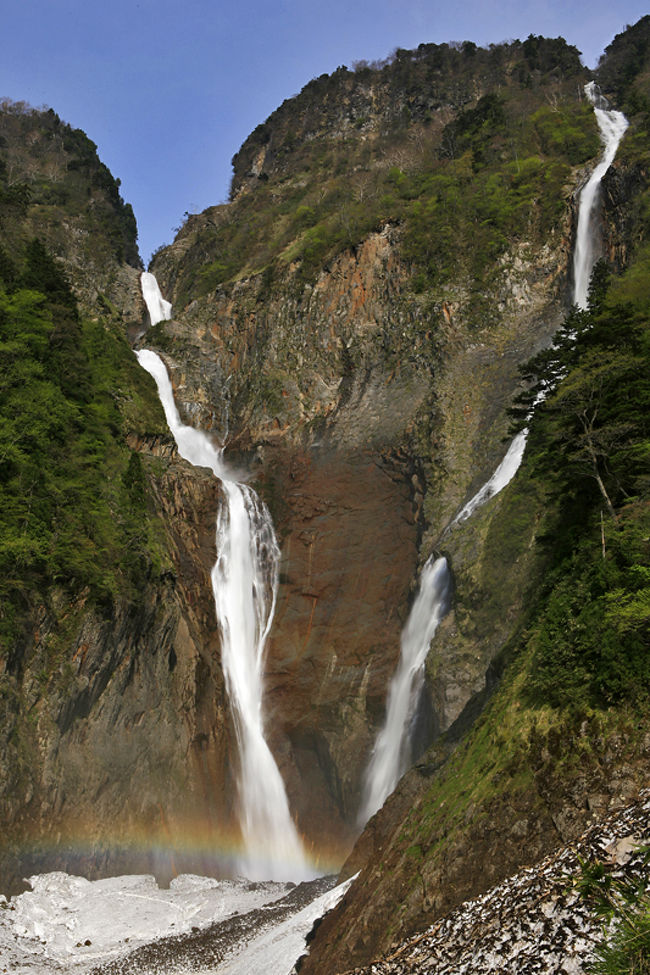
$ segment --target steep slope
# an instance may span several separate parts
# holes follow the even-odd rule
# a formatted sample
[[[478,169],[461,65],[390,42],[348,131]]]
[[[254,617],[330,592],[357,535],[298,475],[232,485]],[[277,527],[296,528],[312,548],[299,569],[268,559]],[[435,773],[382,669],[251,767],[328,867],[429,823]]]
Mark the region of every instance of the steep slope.
[[[608,287],[603,267],[598,268],[589,313],[570,315],[553,351],[539,354],[526,370],[533,384],[521,403],[525,415],[543,384],[556,391],[535,412],[525,462],[515,482],[478,515],[491,524],[477,553],[479,573],[496,540],[509,541],[526,523],[535,525],[534,561],[522,567],[528,576],[528,596],[511,639],[505,642],[473,707],[404,779],[361,837],[343,873],[364,869],[340,906],[320,925],[300,972],[345,972],[385,953],[406,934],[415,933],[513,873],[575,838],[585,826],[635,796],[648,782],[648,640],[648,368],[648,267],[646,203],[648,195],[647,97],[640,86],[629,93],[630,138],[622,144],[618,168],[608,177],[604,195],[609,227],[634,227],[634,236],[610,239],[609,254],[627,253],[631,266]],[[469,633],[483,642],[485,605],[500,597],[499,563],[493,562],[485,581],[486,597],[468,613]],[[646,18],[621,41],[636,50],[649,25]],[[522,559],[521,539],[502,551],[504,567]],[[468,733],[468,726],[491,695],[491,704]],[[463,599],[464,581],[458,578],[458,600]],[[434,660],[445,654],[435,641]],[[635,188],[629,196],[620,187]]]
[[[189,218],[173,244],[155,257],[152,267],[174,308],[174,320],[149,331],[145,341],[160,350],[171,369],[182,410],[241,456],[271,509],[282,544],[282,571],[277,619],[270,640],[267,673],[267,727],[300,825],[307,836],[345,849],[356,829],[362,775],[379,724],[417,572],[451,517],[500,460],[507,423],[505,410],[519,382],[517,366],[548,340],[561,320],[568,288],[574,193],[598,145],[592,110],[577,97],[584,74],[576,51],[560,40],[531,39],[487,50],[434,46],[399,53],[391,63],[319,79],[271,116],[236,155],[232,203]],[[501,573],[500,598],[481,608],[482,641],[458,628],[486,589],[479,566],[481,541],[471,528],[445,541],[462,581],[457,614],[444,627],[445,651],[432,667],[423,712],[422,741],[448,728],[483,684],[486,666],[515,626],[527,577],[523,562]],[[534,529],[527,521],[520,535],[525,549]]]
[[[206,786],[213,778],[227,784],[227,718],[223,714],[223,679],[218,666],[217,634],[209,592],[210,534],[219,497],[212,480],[177,459],[157,399],[124,338],[125,323],[144,329],[134,220],[86,135],[61,123],[54,114],[6,103],[0,113],[0,356],[2,372],[0,443],[0,813],[2,824],[0,875],[4,891],[32,870],[52,865],[95,871],[117,865],[116,849],[130,862],[145,864],[160,832],[168,842],[176,817],[189,817],[208,832],[215,807],[220,828],[228,827],[231,798]]]

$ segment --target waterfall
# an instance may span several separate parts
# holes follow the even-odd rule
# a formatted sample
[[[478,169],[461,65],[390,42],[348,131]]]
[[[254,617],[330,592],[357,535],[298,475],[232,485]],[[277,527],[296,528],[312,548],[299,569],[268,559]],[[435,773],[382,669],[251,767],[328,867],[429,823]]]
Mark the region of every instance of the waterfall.
[[[601,94],[596,82],[591,82],[585,85],[585,94],[593,106],[604,149],[602,157],[579,195],[577,229],[573,259],[573,302],[582,310],[586,309],[591,274],[595,260],[595,246],[594,219],[599,187],[603,178],[613,161],[623,135],[629,124],[622,112],[609,110],[607,101]],[[454,518],[450,527],[469,518],[475,510],[505,487],[517,471],[523,458],[528,432],[527,427],[517,434],[511,443],[504,458],[491,477]],[[544,398],[540,393],[535,406]]]
[[[194,465],[210,468],[223,486],[223,499],[217,516],[216,535],[217,560],[211,574],[216,613],[222,640],[222,665],[238,744],[240,765],[239,782],[240,819],[245,852],[239,869],[250,879],[300,880],[314,875],[307,864],[302,845],[291,817],[283,781],[265,738],[262,706],[264,649],[274,614],[278,582],[279,550],[268,510],[250,487],[237,481],[223,461],[223,449],[215,447],[206,434],[182,423],[174,400],[172,387],[165,365],[157,354],[147,349],[136,352],[139,363],[155,380],[168,425],[176,441],[180,455]],[[165,304],[164,317],[169,317],[172,307],[162,299],[154,276],[149,274],[146,292],[143,281],[143,293],[152,321]]]
[[[602,179],[612,163],[623,135],[629,124],[624,115],[618,111],[609,110],[607,100],[602,96],[596,83],[592,81],[585,86],[585,94],[593,106],[604,150],[602,157],[580,194],[578,208],[578,220],[573,262],[574,292],[573,302],[581,309],[586,309],[591,272],[595,261],[594,235],[592,226],[598,193]]]
[[[410,733],[424,679],[424,667],[430,643],[440,621],[448,610],[451,598],[451,580],[446,560],[442,558],[433,563],[430,558],[422,572],[419,591],[401,636],[401,649],[398,667],[389,687],[385,722],[378,736],[365,774],[359,822],[362,826],[377,811],[394,788],[409,763]],[[574,304],[586,309],[589,281],[594,262],[593,219],[599,185],[613,160],[628,123],[622,113],[609,109],[595,82],[585,85],[585,92],[594,109],[604,148],[603,156],[580,194],[578,208],[578,224],[574,255]],[[502,490],[515,475],[523,458],[528,432],[526,427],[514,437],[503,459],[489,479],[454,518],[446,530],[467,519],[482,505]]]
[[[446,558],[442,557],[434,561],[431,557],[422,569],[419,589],[401,635],[400,657],[397,669],[389,687],[385,722],[377,738],[365,776],[362,803],[358,821],[363,825],[381,807],[410,763],[410,734],[424,680],[424,667],[430,644],[440,622],[448,612],[451,596],[451,579]]]
[[[514,437],[503,459],[489,479],[461,510],[452,521],[452,525],[456,524],[468,519],[476,509],[500,492],[513,478],[521,463],[525,448],[528,430],[524,429]]]
[[[151,272],[143,272],[140,278],[142,294],[149,313],[151,325],[153,326],[164,320],[169,320],[171,316],[172,305],[162,297],[156,278]]]

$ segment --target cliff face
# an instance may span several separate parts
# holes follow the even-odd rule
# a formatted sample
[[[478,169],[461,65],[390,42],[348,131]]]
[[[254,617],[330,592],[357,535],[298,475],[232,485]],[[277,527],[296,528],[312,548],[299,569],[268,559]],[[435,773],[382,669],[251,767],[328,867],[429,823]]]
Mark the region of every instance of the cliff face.
[[[209,291],[201,284],[198,296],[187,295],[188,281],[206,282],[219,236],[246,218],[259,192],[280,198],[302,165],[309,181],[305,142],[266,157],[266,178],[248,183],[238,176],[260,135],[257,131],[236,159],[235,202],[190,218],[174,243],[156,256],[153,267],[165,296],[174,303],[174,319],[149,331],[144,342],[160,350],[172,373],[179,407],[188,420],[214,432],[236,462],[245,465],[270,508],[282,546],[281,580],[277,614],[269,642],[265,702],[269,737],[288,788],[291,805],[309,842],[344,851],[355,834],[363,772],[384,713],[387,688],[399,655],[399,638],[413,597],[418,568],[437,545],[450,556],[457,581],[456,611],[446,620],[431,660],[422,718],[424,743],[449,728],[484,685],[489,662],[516,626],[527,583],[527,555],[534,532],[534,518],[508,544],[498,536],[487,556],[483,551],[488,522],[442,534],[457,510],[490,475],[505,453],[506,409],[519,383],[518,365],[551,339],[566,305],[575,193],[586,169],[566,167],[561,206],[548,235],[530,227],[502,250],[488,280],[463,264],[444,287],[414,288],[415,265],[406,257],[410,217],[385,221],[352,247],[344,247],[306,280],[304,256],[285,265],[281,258],[258,273],[241,272]],[[336,145],[342,137],[341,103],[332,101],[317,111],[309,86],[294,103],[288,103],[263,126],[266,146],[277,145],[292,124],[313,131],[318,144]],[[382,71],[365,86],[356,76],[344,75],[353,116],[362,97],[382,107],[363,130],[381,146],[397,76]],[[418,111],[393,139],[406,148],[418,137],[426,147],[417,167],[441,148],[440,114],[426,122]],[[456,52],[449,55],[479,101],[491,76]],[[474,109],[450,103],[447,86],[430,88],[449,126],[457,116],[474,125]],[[521,45],[488,58],[515,89]],[[501,569],[498,558],[513,551],[522,544],[522,559]],[[485,598],[493,571],[500,577],[498,593]]]
[[[383,715],[386,691],[398,658],[400,632],[406,619],[419,560],[426,557],[452,515],[501,460],[506,423],[504,410],[517,383],[517,365],[551,335],[559,319],[566,271],[567,237],[559,234],[556,247],[509,255],[504,263],[517,282],[518,299],[508,297],[508,284],[493,298],[505,307],[499,323],[470,333],[450,303],[422,325],[420,306],[405,290],[408,274],[398,258],[399,233],[389,228],[367,240],[355,253],[344,253],[296,298],[290,277],[265,307],[254,301],[259,282],[242,281],[225,294],[194,303],[165,328],[164,355],[172,370],[180,403],[193,421],[230,436],[231,451],[240,450],[272,512],[282,546],[281,587],[267,664],[268,729],[295,809],[307,835],[341,841],[355,826],[363,770]],[[476,653],[475,640],[445,651],[431,683],[435,728],[445,730],[483,683],[487,663],[503,637],[501,622],[496,636]],[[457,564],[469,587],[459,598],[479,602],[475,549],[462,530],[444,541],[445,552],[467,551]],[[260,358],[275,385],[269,396],[267,381],[256,396]],[[505,599],[507,619],[522,596],[516,586]],[[433,375],[425,352],[435,343],[438,364]],[[396,357],[391,346],[394,337],[409,353]],[[215,396],[220,384],[230,396]]]
[[[256,130],[236,157],[232,204],[191,217],[173,245],[157,255],[153,266],[176,319],[147,334],[169,364],[184,414],[214,432],[247,467],[272,511],[283,549],[279,606],[269,646],[266,706],[270,739],[303,833],[340,849],[353,834],[362,773],[383,715],[386,689],[397,659],[399,635],[413,597],[415,571],[433,550],[447,554],[455,577],[454,607],[440,628],[427,660],[426,692],[419,718],[422,747],[446,732],[365,830],[343,872],[364,871],[338,909],[320,926],[304,971],[344,971],[388,949],[392,942],[580,832],[594,811],[603,813],[647,782],[644,737],[616,725],[616,749],[606,747],[596,727],[515,723],[519,702],[509,699],[503,730],[495,717],[478,758],[457,749],[496,688],[536,598],[549,557],[535,539],[546,530],[546,499],[533,479],[525,480],[462,525],[445,530],[458,509],[490,475],[505,452],[506,410],[519,386],[518,366],[549,343],[568,306],[575,197],[590,168],[590,121],[562,84],[573,69],[532,38],[525,55],[537,74],[521,74],[521,48],[501,54],[501,79],[508,89],[503,115],[475,74],[455,100],[445,87],[414,96],[412,117],[390,129],[398,73],[358,78],[340,70],[332,80],[319,79]],[[468,164],[479,184],[486,171],[508,176],[508,194],[515,194],[525,166],[538,166],[503,139],[512,105],[523,106],[520,83],[546,173],[562,180],[525,200],[505,244],[485,243],[475,203],[451,202],[448,183]],[[629,157],[607,179],[603,252],[621,269],[634,251],[635,201],[647,186],[645,163]],[[348,214],[347,244],[319,205],[312,177],[321,152],[339,158],[343,147],[350,158],[349,194],[337,185],[339,213]],[[444,238],[458,260],[454,270],[443,267],[444,255],[422,245],[423,236]],[[565,767],[564,739],[593,750],[580,775],[572,758]],[[233,228],[245,226],[256,236],[246,252]],[[486,245],[493,255],[487,275],[477,258]],[[435,174],[436,200],[427,197],[431,168]],[[343,102],[315,96],[341,89]],[[507,743],[511,719],[515,755]]]
[[[23,105],[6,104],[0,112],[0,284],[3,384],[3,457],[0,471],[2,591],[0,618],[0,815],[3,839],[0,855],[1,886],[8,891],[34,870],[58,867],[93,873],[137,865],[170,873],[172,861],[151,859],[155,846],[185,842],[186,864],[199,868],[187,845],[210,835],[214,850],[232,846],[234,788],[231,778],[229,730],[210,582],[219,488],[210,473],[194,470],[176,456],[155,393],[124,340],[125,326],[136,332],[145,328],[133,217],[86,135],[63,124],[53,112],[37,112]]]

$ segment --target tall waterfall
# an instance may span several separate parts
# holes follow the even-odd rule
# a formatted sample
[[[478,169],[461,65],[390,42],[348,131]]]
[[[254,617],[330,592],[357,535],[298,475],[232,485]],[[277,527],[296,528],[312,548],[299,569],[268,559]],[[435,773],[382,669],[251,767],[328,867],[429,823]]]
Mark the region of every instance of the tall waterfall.
[[[433,563],[430,558],[421,573],[420,588],[401,636],[401,649],[398,667],[389,687],[385,722],[377,738],[365,776],[359,820],[361,826],[377,811],[394,788],[409,763],[410,730],[415,718],[419,695],[424,681],[424,667],[430,643],[440,621],[448,610],[451,599],[451,580],[446,560],[442,557]],[[585,85],[585,92],[594,108],[604,148],[603,156],[579,196],[577,233],[574,254],[574,303],[581,308],[586,307],[590,276],[595,260],[593,222],[598,190],[602,179],[612,162],[628,123],[622,113],[609,110],[595,83]],[[523,458],[528,432],[526,427],[514,437],[502,461],[488,480],[453,519],[449,528],[467,519],[482,505],[502,490],[515,475]]]
[[[165,365],[155,352],[143,350],[136,353],[139,363],[154,377],[168,425],[176,441],[180,455],[194,465],[210,468],[221,481],[224,496],[217,516],[216,535],[217,560],[211,575],[217,617],[222,637],[222,666],[232,711],[240,758],[239,789],[241,828],[246,851],[239,868],[250,879],[304,879],[315,874],[308,867],[302,845],[291,817],[283,781],[265,738],[262,706],[264,649],[274,614],[278,582],[279,550],[268,510],[250,487],[237,481],[223,461],[223,449],[215,447],[206,434],[182,423],[174,401],[172,386]],[[170,317],[171,307],[161,296],[153,274],[143,282],[143,295],[153,323]]]
[[[431,557],[422,569],[419,588],[401,637],[400,657],[397,669],[389,687],[385,723],[377,738],[365,776],[362,803],[358,820],[362,826],[383,804],[410,763],[410,734],[424,680],[424,666],[429,647],[439,623],[448,612],[451,596],[451,579],[446,558],[442,557],[434,561]]]
[[[596,83],[592,81],[585,86],[585,94],[593,106],[604,149],[602,157],[580,194],[578,209],[578,220],[573,263],[574,291],[574,303],[581,309],[586,309],[591,272],[595,261],[593,222],[598,193],[602,179],[614,160],[620,142],[629,123],[621,112],[608,109],[607,100],[602,96]]]

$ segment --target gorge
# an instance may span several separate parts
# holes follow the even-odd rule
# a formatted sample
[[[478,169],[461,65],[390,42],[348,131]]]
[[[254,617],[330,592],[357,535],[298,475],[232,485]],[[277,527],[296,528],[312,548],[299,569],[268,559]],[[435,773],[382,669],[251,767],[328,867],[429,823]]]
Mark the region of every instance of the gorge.
[[[537,863],[634,798],[648,782],[647,559],[647,203],[647,17],[614,41],[595,77],[618,111],[605,107],[576,51],[559,39],[531,38],[485,49],[426,44],[385,64],[316,78],[251,134],[235,157],[231,202],[191,216],[145,274],[115,243],[128,225],[122,204],[107,201],[102,226],[88,229],[83,180],[95,178],[69,163],[84,142],[47,114],[4,111],[1,134],[17,161],[22,151],[65,174],[70,242],[58,236],[51,188],[20,203],[2,183],[2,340],[9,381],[3,410],[26,412],[16,348],[31,365],[30,384],[50,425],[27,443],[12,428],[3,441],[5,504],[0,815],[7,828],[0,856],[3,891],[17,892],[21,877],[54,869],[94,877],[145,870],[163,880],[181,873],[282,881],[338,871],[348,886],[314,933],[300,972],[341,972],[365,965],[526,866]],[[86,504],[87,524],[71,521],[69,497]],[[41,499],[34,470],[51,470]],[[304,887],[332,907],[335,892]],[[80,449],[63,458],[73,430]]]

